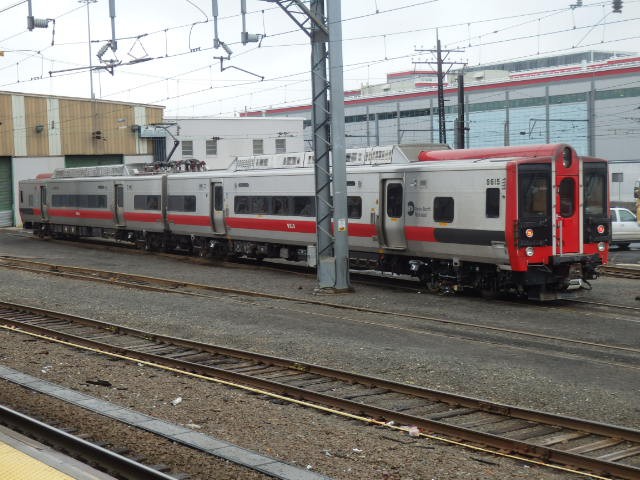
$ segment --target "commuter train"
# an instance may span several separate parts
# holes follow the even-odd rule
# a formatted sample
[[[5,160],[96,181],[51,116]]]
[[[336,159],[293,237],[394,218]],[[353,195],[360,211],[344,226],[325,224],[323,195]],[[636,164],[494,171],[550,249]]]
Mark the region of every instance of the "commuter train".
[[[610,229],[607,161],[579,155],[567,144],[460,150],[421,150],[398,145],[347,150],[347,220],[349,246],[351,267],[414,275],[431,291],[457,291],[471,288],[488,295],[509,291],[541,300],[564,297],[571,290],[590,287],[589,280],[597,278],[597,267],[607,261]],[[164,171],[144,172],[123,166],[62,169],[19,184],[20,211],[24,225],[40,235],[58,237],[107,237],[134,242],[144,249],[184,249],[201,256],[239,256],[314,261],[316,236],[313,155],[303,153],[239,157],[228,170],[178,172]]]

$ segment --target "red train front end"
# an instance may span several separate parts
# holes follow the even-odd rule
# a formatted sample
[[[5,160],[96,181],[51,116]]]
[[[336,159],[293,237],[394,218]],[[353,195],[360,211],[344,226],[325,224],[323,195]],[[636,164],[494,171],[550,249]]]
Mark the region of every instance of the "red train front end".
[[[580,157],[569,145],[557,144],[423,152],[418,159],[422,161],[468,159],[508,158],[507,176],[505,240],[509,255],[511,271],[510,280],[531,298],[544,300],[564,297],[568,291],[590,287],[589,280],[597,278],[597,267],[607,262],[610,231],[608,181],[608,166],[605,160],[589,157]]]
[[[589,288],[589,280],[597,278],[596,268],[607,261],[610,232],[610,222],[608,218],[607,163],[603,160],[578,157],[572,148],[565,146],[548,156],[522,159],[510,163],[507,172],[507,197],[513,199],[507,205],[507,223],[506,236],[513,275],[517,278],[517,283],[525,287],[530,298],[558,298],[565,291],[582,288]]]

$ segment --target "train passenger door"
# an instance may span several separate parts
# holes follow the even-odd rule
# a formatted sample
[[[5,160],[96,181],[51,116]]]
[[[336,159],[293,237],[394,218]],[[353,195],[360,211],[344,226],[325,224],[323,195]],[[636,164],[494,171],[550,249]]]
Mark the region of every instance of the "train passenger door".
[[[579,200],[582,196],[578,173],[578,160],[571,161],[569,156],[564,166],[561,160],[556,162],[555,216],[556,220],[555,233],[556,240],[555,245],[555,254],[560,255],[581,252],[582,236],[582,211]]]
[[[122,184],[115,184],[115,220],[116,225],[125,225],[124,218],[124,189]]]
[[[394,249],[402,249],[406,248],[406,240],[404,230],[404,213],[403,209],[404,201],[404,196],[403,179],[384,179],[382,182],[382,197],[383,199],[381,213],[381,231],[382,237],[381,242],[381,246]]]
[[[44,221],[48,219],[48,206],[47,193],[47,189],[46,185],[41,185],[40,188],[40,201],[41,217]]]
[[[214,233],[219,234],[225,234],[224,215],[224,195],[222,182],[211,182],[211,221]]]

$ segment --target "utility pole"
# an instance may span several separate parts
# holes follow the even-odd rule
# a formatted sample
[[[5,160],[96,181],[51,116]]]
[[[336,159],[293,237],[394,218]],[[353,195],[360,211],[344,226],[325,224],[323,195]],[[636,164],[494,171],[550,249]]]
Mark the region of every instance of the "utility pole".
[[[463,73],[460,73],[457,78],[458,90],[458,117],[456,121],[456,137],[455,135],[457,149],[465,149],[465,136],[466,132],[465,121],[465,108],[464,85],[464,77]]]
[[[87,20],[88,36],[89,58],[89,67],[90,85],[90,89],[91,99],[94,100],[95,96],[93,84],[93,69],[92,60],[91,37],[90,14],[90,3],[96,3],[98,0],[79,0],[80,3],[85,3],[87,8]]]
[[[446,124],[444,92],[444,79],[453,65],[465,65],[465,63],[459,62],[446,62],[444,61],[450,53],[457,52],[463,52],[463,50],[444,50],[445,54],[443,59],[443,52],[438,34],[438,30],[436,29],[437,42],[436,43],[436,49],[431,49],[425,50],[417,49],[416,52],[421,53],[428,52],[436,54],[438,93],[438,108],[439,130],[439,142],[445,144],[446,144]],[[446,72],[443,72],[443,65],[450,65]],[[413,62],[416,64],[427,63],[431,64],[434,62]]]
[[[312,120],[315,169],[316,209],[317,264],[318,290],[325,292],[341,292],[351,290],[349,278],[348,232],[346,199],[346,165],[344,135],[344,106],[341,17],[341,0],[326,0],[328,15],[325,19],[325,0],[311,0],[308,8],[303,0],[269,0],[279,6],[311,39],[312,106]],[[327,60],[331,76],[327,78]]]

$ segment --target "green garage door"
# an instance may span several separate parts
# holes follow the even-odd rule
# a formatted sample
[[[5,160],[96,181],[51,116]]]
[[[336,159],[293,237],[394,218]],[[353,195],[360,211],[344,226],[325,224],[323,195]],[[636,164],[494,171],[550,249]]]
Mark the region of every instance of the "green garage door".
[[[13,226],[13,197],[12,178],[11,157],[0,157],[0,227]]]
[[[65,167],[67,168],[78,167],[97,166],[123,164],[123,155],[67,155],[65,158]]]

